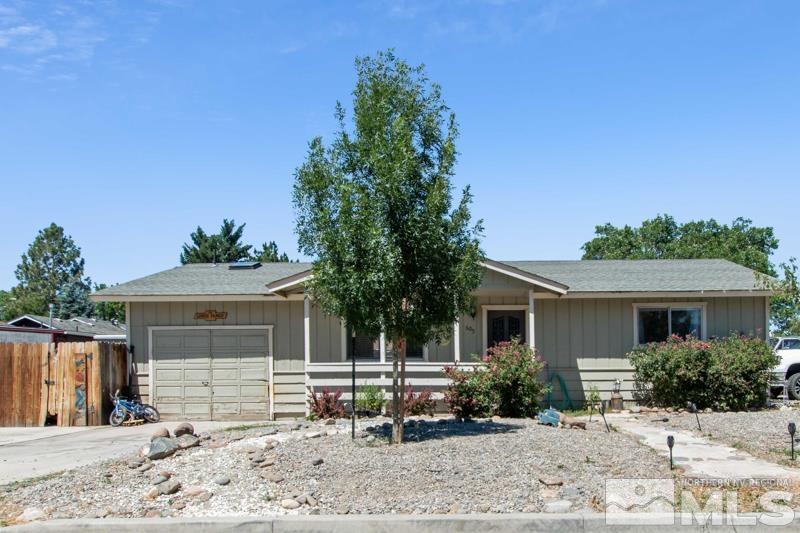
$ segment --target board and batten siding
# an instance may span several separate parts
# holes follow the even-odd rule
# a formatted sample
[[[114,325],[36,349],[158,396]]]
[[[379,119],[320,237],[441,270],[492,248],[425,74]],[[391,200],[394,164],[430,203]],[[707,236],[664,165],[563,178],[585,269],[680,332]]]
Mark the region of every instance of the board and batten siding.
[[[272,301],[254,301],[210,302],[130,302],[129,341],[133,349],[133,362],[134,366],[133,387],[142,397],[143,401],[149,401],[148,377],[149,373],[148,363],[149,357],[148,326],[228,326],[273,325],[275,416],[304,414],[305,407],[303,325],[303,301],[276,302]],[[209,309],[227,312],[227,319],[214,321],[194,320],[194,314]]]
[[[607,398],[616,379],[623,379],[622,392],[628,399],[633,386],[633,374],[625,356],[632,350],[634,341],[634,304],[650,303],[693,302],[706,304],[706,335],[722,337],[737,332],[765,338],[766,308],[766,297],[711,297],[707,298],[608,298],[586,299],[536,299],[535,304],[535,338],[538,351],[547,363],[549,375],[557,373],[564,379],[573,400],[583,401],[584,391],[594,383]],[[481,296],[476,299],[475,316],[464,316],[460,323],[461,360],[467,361],[476,359],[482,351],[482,305],[527,305],[527,297],[521,296]],[[559,387],[554,385],[553,398],[561,399]]]

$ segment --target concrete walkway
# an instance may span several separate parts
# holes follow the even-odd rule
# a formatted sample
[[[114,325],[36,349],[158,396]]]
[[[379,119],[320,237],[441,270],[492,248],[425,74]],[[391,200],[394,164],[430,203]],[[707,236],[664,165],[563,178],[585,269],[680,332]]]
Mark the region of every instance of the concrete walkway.
[[[157,427],[165,427],[171,430],[180,422],[162,422],[155,424],[115,428],[108,426],[82,427],[60,427],[0,428],[0,485],[71,469],[95,462],[125,455],[134,452],[148,441],[149,437]],[[251,424],[255,422],[202,422],[192,422],[196,432],[210,431],[243,424]]]
[[[728,446],[695,436],[688,432],[658,427],[632,415],[620,414],[607,414],[606,418],[618,428],[636,436],[646,445],[652,448],[668,460],[669,454],[667,439],[669,435],[674,436],[673,458],[675,465],[684,468],[687,475],[704,478],[714,478],[737,479],[743,478],[800,479],[800,472],[754,457],[749,454]]]

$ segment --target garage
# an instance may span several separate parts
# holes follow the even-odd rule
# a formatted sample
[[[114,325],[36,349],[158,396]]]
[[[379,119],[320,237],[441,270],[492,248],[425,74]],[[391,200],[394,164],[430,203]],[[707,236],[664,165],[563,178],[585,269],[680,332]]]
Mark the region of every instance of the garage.
[[[151,401],[165,419],[214,420],[265,420],[271,417],[270,399],[271,351],[271,328],[221,326],[217,328],[187,327],[150,327],[150,373]]]

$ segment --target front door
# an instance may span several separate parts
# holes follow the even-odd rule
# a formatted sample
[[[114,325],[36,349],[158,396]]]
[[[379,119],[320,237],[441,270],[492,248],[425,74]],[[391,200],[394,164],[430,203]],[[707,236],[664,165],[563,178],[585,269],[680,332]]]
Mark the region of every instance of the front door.
[[[521,310],[489,310],[487,314],[489,341],[488,346],[492,346],[500,342],[510,341],[513,337],[518,337],[521,342],[525,342],[525,311]]]

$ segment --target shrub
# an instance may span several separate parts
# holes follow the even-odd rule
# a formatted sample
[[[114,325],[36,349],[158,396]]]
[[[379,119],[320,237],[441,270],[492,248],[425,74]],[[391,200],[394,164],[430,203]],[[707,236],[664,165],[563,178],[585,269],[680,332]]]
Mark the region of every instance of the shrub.
[[[358,410],[371,411],[381,413],[383,410],[385,403],[384,390],[377,385],[369,384],[359,388],[356,401],[356,407]]]
[[[453,367],[446,368],[445,373],[451,381],[445,394],[445,399],[452,413],[463,418],[478,416],[497,415],[507,417],[532,417],[537,413],[540,399],[547,388],[539,376],[546,365],[530,346],[514,339],[509,342],[502,342],[489,349],[477,367],[472,372]]]
[[[647,344],[635,348],[628,356],[635,372],[635,393],[639,401],[666,407],[685,407],[687,402],[694,402],[698,408],[711,407],[718,410],[739,410],[760,405],[765,401],[769,371],[780,362],[767,343],[760,339],[741,335],[732,335],[724,338],[704,341],[692,337],[682,338],[674,335],[664,342]]]
[[[342,394],[342,389],[337,389],[335,393],[331,393],[328,387],[324,387],[321,393],[317,394],[312,391],[309,396],[309,408],[314,418],[320,420],[332,418],[345,418],[345,408],[338,402]]]
[[[435,401],[432,397],[433,392],[429,387],[415,394],[412,385],[408,384],[406,391],[406,396],[404,404],[405,408],[404,416],[417,416],[425,414],[433,415],[435,405]]]

